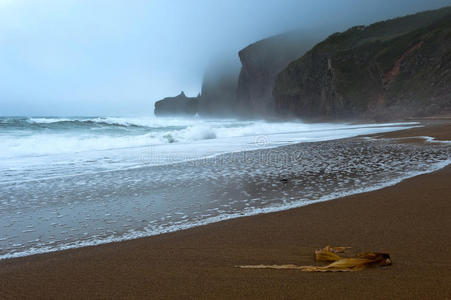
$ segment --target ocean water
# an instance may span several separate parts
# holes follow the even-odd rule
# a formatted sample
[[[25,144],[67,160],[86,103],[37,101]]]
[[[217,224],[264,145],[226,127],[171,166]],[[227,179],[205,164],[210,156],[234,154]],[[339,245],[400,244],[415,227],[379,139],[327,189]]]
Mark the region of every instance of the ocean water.
[[[450,162],[450,146],[446,144],[420,146],[368,140],[364,138],[340,140],[361,135],[379,133],[414,127],[417,123],[377,124],[310,124],[298,122],[272,123],[261,121],[217,120],[165,118],[82,117],[77,118],[0,118],[0,258],[8,258],[152,235],[181,229],[235,217],[285,209],[389,185],[414,175],[434,171]]]
[[[0,118],[0,184],[22,182],[32,180],[56,178],[138,167],[166,164],[212,156],[231,152],[269,148],[301,142],[309,142],[343,138],[364,134],[390,131],[415,126],[414,123],[377,125],[270,123],[260,121],[210,120],[165,118],[116,118],[112,117],[70,118]]]

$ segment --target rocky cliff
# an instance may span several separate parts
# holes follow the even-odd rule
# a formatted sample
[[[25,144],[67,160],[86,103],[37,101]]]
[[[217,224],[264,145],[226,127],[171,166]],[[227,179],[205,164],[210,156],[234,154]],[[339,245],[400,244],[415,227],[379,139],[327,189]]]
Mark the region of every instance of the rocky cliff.
[[[156,102],[155,104],[154,113],[156,116],[173,115],[183,115],[190,116],[195,115],[198,111],[198,106],[199,100],[195,97],[186,97],[183,91],[176,97],[168,97]]]
[[[274,85],[275,111],[282,116],[291,116],[307,118],[369,118],[381,120],[403,117],[434,114],[451,109],[451,6],[439,10],[426,12],[365,26],[354,27],[342,33],[336,33],[314,47],[300,58],[289,64],[283,71],[278,74]]]
[[[274,103],[272,95],[273,85],[276,75],[293,60],[301,56],[325,35],[311,32],[292,31],[288,33],[268,38],[257,42],[238,52],[241,62],[241,70],[236,69],[231,61],[217,61],[209,66],[205,74],[202,86],[202,90],[198,98],[197,112],[202,116],[211,117],[227,117],[231,116],[252,117],[260,117],[274,114]],[[173,104],[167,107],[166,114],[170,114],[171,108],[176,115],[185,110],[176,107],[172,98],[167,98],[157,102],[161,107],[166,101]],[[155,106],[155,113],[159,114],[160,109]],[[184,102],[180,102],[183,107]]]
[[[300,31],[294,31],[288,33],[272,37],[262,40],[250,45],[239,52],[242,67],[240,72],[237,90],[237,112],[244,116],[259,116],[272,115],[274,111],[274,103],[272,94],[273,86],[276,75],[292,61],[297,58],[301,57],[305,52],[312,48],[315,43],[321,41],[321,34],[317,33]]]

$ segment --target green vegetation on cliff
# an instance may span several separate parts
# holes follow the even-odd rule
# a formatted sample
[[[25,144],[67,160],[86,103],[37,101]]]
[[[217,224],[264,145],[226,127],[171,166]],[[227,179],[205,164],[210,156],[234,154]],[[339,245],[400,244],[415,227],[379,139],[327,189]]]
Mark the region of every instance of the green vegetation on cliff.
[[[377,23],[369,26],[356,26],[342,33],[335,33],[309,51],[278,74],[273,91],[277,114],[311,118],[367,118],[386,119],[418,115],[434,114],[451,108],[451,7],[435,10]]]

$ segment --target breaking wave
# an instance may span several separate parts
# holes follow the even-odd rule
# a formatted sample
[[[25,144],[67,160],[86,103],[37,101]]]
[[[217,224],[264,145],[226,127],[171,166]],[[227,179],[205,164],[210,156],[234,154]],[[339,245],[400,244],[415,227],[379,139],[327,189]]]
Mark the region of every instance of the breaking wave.
[[[167,144],[187,144],[198,141],[220,139],[241,139],[243,143],[248,143],[252,137],[291,134],[290,142],[298,142],[310,140],[305,136],[321,136],[321,140],[335,139],[337,130],[348,131],[349,136],[366,133],[369,129],[395,125],[393,124],[376,125],[320,124],[308,124],[297,122],[272,123],[260,121],[212,120],[172,118],[121,118],[117,117],[67,118],[42,117],[40,118],[0,118],[0,137],[3,141],[0,145],[0,158],[40,156],[126,148],[142,147]],[[403,126],[411,126],[415,123],[404,123]],[[242,138],[248,137],[247,142]]]

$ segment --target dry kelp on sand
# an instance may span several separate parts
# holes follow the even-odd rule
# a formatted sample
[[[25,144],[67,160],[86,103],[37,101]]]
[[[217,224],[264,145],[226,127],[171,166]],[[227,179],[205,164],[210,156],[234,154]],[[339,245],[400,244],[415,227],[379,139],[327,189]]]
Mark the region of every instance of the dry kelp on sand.
[[[325,266],[299,266],[291,264],[283,265],[242,265],[236,267],[248,269],[294,269],[306,272],[347,272],[358,271],[371,266],[382,266],[391,265],[390,255],[387,253],[371,252],[358,253],[356,257],[345,258],[338,255],[337,253],[342,253],[351,247],[333,247],[327,246],[323,248],[315,251],[315,260],[325,262],[333,262]]]

